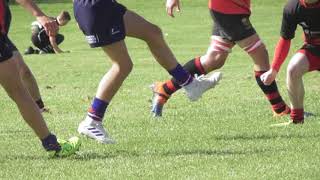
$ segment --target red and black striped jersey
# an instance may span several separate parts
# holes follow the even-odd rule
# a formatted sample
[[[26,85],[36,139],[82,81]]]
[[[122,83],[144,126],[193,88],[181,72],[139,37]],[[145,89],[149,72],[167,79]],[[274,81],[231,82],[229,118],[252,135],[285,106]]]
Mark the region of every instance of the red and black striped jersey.
[[[281,36],[285,39],[292,39],[294,38],[296,29],[299,24],[303,29],[306,43],[316,45],[320,45],[320,2],[310,5],[306,4],[303,0],[289,0],[286,5],[283,11],[283,15],[281,31]]]
[[[250,0],[209,0],[209,8],[215,11],[225,14],[251,14],[250,5]]]

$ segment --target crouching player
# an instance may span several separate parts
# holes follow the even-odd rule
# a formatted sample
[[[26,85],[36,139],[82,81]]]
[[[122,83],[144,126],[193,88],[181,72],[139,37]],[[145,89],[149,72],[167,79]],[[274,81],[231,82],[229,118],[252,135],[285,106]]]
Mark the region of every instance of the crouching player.
[[[202,75],[210,72],[223,66],[229,54],[234,46],[237,45],[247,52],[252,59],[254,64],[254,72],[256,81],[259,86],[271,104],[274,116],[288,114],[290,110],[285,103],[280,95],[275,81],[273,81],[268,85],[263,84],[260,78],[260,76],[270,68],[268,53],[264,44],[256,32],[249,19],[251,13],[250,8],[250,0],[240,0],[236,1],[232,0],[209,0],[209,8],[214,24],[211,38],[211,42],[207,51],[203,56],[197,57],[191,60],[184,65],[184,68],[193,75]],[[153,87],[153,92],[152,111],[155,116],[161,116],[163,106],[174,92],[175,92],[181,88],[179,84],[177,84],[175,79],[172,79],[165,82],[155,83]],[[167,0],[167,13],[172,17],[174,8],[180,8],[180,4],[179,0]],[[217,75],[213,74],[214,78],[219,79]]]
[[[320,14],[320,0],[289,0],[284,8],[283,15],[280,39],[276,47],[271,69],[262,75],[261,78],[265,85],[269,85],[276,77],[282,64],[286,58],[290,49],[291,41],[294,38],[296,29],[298,24],[303,28],[305,40],[303,45],[292,58],[288,66],[287,73],[287,87],[289,96],[291,103],[291,122],[297,124],[304,123],[304,89],[302,76],[308,72],[320,69],[320,20],[319,22]]]
[[[31,46],[27,48],[24,54],[26,55],[29,54],[47,54],[58,53],[69,52],[67,51],[63,51],[59,48],[58,44],[59,45],[64,41],[64,37],[62,34],[58,34],[50,36],[48,36],[44,28],[38,21],[34,21],[31,25],[32,34],[31,36],[31,40],[33,44],[37,49],[35,49]],[[60,26],[65,26],[71,19],[71,18],[70,14],[66,11],[62,11],[56,18],[56,23]]]
[[[11,48],[14,46],[8,37],[8,33],[11,19],[11,14],[7,0],[0,0],[0,55],[0,83],[10,97],[17,105],[23,118],[34,131],[41,141],[44,148],[46,150],[52,155],[57,156],[68,156],[75,153],[79,148],[80,144],[79,139],[75,137],[67,141],[61,140],[58,142],[57,137],[50,132],[36,104],[33,100],[23,83],[20,77],[17,58],[14,58],[13,53],[14,49]],[[55,21],[48,17],[34,4],[32,0],[18,0],[16,1],[33,14],[37,19],[46,29],[49,34],[54,35],[58,28]]]
[[[166,43],[159,27],[149,22],[142,17],[132,11],[128,10],[122,5],[113,0],[74,0],[74,9],[75,17],[88,42],[91,47],[101,47],[104,52],[109,56],[112,62],[112,67],[104,76],[101,80],[95,97],[84,121],[81,122],[77,131],[102,143],[112,143],[114,142],[102,126],[102,121],[107,107],[125,79],[131,71],[133,65],[124,40],[126,36],[137,38],[146,42],[156,60],[175,78],[177,83],[184,88],[190,100],[196,100],[208,89],[212,86],[212,80],[204,78],[194,78],[186,71],[182,67],[178,62]]]

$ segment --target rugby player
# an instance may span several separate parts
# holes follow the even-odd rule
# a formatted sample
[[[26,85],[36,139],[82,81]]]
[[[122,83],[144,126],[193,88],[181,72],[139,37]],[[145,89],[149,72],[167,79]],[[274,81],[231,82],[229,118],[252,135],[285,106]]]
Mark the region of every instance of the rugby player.
[[[39,49],[35,49],[31,46],[27,48],[24,54],[26,55],[31,54],[47,54],[69,52],[67,51],[62,51],[59,47],[58,45],[62,43],[64,40],[64,36],[61,34],[57,34],[53,36],[48,36],[44,28],[38,21],[34,21],[31,25],[32,26],[31,30],[32,30],[31,40],[34,46],[38,48]],[[66,11],[62,11],[56,18],[56,23],[60,26],[65,26],[71,19],[71,18],[70,14]]]
[[[0,71],[0,83],[10,97],[16,104],[18,107],[22,116],[27,123],[34,131],[41,141],[44,149],[50,153],[50,155],[59,156],[68,156],[75,153],[79,149],[80,143],[78,138],[73,138],[68,141],[60,140],[59,142],[54,134],[50,133],[44,120],[37,106],[22,81],[19,73],[18,60],[13,54],[16,50],[14,45],[9,39],[8,35],[11,19],[11,14],[7,0],[0,0]],[[44,26],[48,34],[52,36],[56,34],[58,27],[55,21],[47,16],[34,4],[32,0],[17,0],[17,2],[23,6],[27,10]]]
[[[304,42],[302,46],[291,59],[288,65],[287,72],[287,87],[291,105],[291,123],[298,124],[304,123],[304,87],[302,78],[305,73],[320,69],[320,20],[319,22],[320,14],[320,0],[289,0],[286,5],[283,11],[283,14],[280,38],[276,46],[274,57],[272,62],[271,69],[262,75],[261,78],[265,85],[269,85],[275,78],[287,56],[291,45],[291,41],[295,36],[295,32],[298,25],[300,25],[304,32]]]
[[[182,67],[177,61],[175,57],[165,42],[161,29],[157,26],[149,22],[134,12],[129,10],[125,7],[114,0],[74,0],[74,14],[80,28],[83,32],[88,42],[92,48],[97,47],[101,47],[105,53],[109,56],[112,62],[112,67],[104,76],[101,80],[95,97],[84,121],[81,122],[78,128],[78,132],[94,139],[101,143],[114,143],[114,140],[111,138],[103,127],[102,122],[106,109],[111,100],[118,90],[123,82],[131,71],[133,66],[132,61],[128,53],[124,40],[126,36],[137,38],[145,41],[156,60],[176,79],[178,84],[184,88],[189,99],[196,100],[215,83],[214,80],[204,77],[194,78],[186,71]]]
[[[188,71],[193,75],[204,75],[223,66],[229,54],[234,46],[237,45],[241,47],[253,59],[254,67],[253,66],[256,81],[259,86],[271,104],[274,116],[280,116],[289,113],[290,109],[283,100],[279,93],[276,82],[274,81],[268,85],[263,84],[260,78],[260,76],[270,68],[268,53],[264,44],[256,32],[249,19],[251,14],[250,5],[250,0],[209,0],[209,8],[214,24],[211,38],[211,42],[207,51],[204,55],[195,58],[191,60],[184,65],[184,69]],[[174,78],[165,82],[158,82],[153,85],[153,92],[152,111],[155,116],[161,116],[164,105],[173,93],[181,88]],[[166,6],[168,15],[173,16],[173,10],[176,8],[180,9],[180,0],[167,0]]]

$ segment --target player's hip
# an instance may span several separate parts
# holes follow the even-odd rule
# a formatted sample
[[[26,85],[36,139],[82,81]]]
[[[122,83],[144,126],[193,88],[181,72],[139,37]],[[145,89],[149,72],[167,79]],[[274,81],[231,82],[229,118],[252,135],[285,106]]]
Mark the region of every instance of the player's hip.
[[[253,26],[250,21],[250,15],[246,14],[223,14],[219,12],[210,9],[210,13],[214,23],[213,29],[213,33],[211,34],[222,37],[228,40],[233,42],[242,40],[247,38],[255,34],[256,34],[256,32]]]

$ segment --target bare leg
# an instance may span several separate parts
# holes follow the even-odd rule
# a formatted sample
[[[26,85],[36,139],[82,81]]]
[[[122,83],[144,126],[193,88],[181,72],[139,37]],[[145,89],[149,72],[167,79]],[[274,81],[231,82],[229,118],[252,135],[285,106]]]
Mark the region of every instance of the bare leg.
[[[219,69],[224,65],[227,58],[229,54],[229,52],[225,51],[220,51],[214,50],[217,45],[218,42],[217,41],[225,43],[223,44],[228,44],[231,48],[230,47],[230,51],[234,45],[235,44],[222,38],[218,36],[216,36],[214,37],[218,40],[213,41],[207,51],[206,54],[200,57],[201,64],[203,67],[206,73],[208,73],[214,70]]]
[[[298,53],[294,55],[294,56],[291,60],[288,66],[287,73],[287,87],[289,96],[291,103],[291,108],[294,109],[303,109],[304,91],[304,87],[302,77],[304,74],[308,72],[309,66],[309,62],[307,58],[304,54],[300,53]]]
[[[278,90],[278,88],[275,80],[269,85],[265,85],[261,80],[261,76],[262,74],[270,69],[269,59],[267,50],[265,46],[262,42],[257,34],[255,34],[247,38],[236,43],[248,53],[251,57],[254,63],[255,78],[258,85],[263,92],[270,103],[273,111],[274,116],[278,116],[287,115],[290,111],[289,107],[286,104],[283,100]]]
[[[265,46],[262,44],[249,54],[251,57],[254,63],[254,70],[257,71],[266,71],[270,69],[269,58],[269,56]],[[245,48],[260,40],[259,36],[256,34],[253,35],[243,40],[237,42],[237,43],[241,48]]]
[[[33,74],[29,68],[24,61],[21,55],[18,51],[14,51],[16,52],[13,52],[13,57],[16,61],[18,63],[19,71],[23,83],[28,90],[30,94],[34,100],[35,101],[39,100],[41,97],[40,92],[38,87],[37,82]]]
[[[112,62],[112,66],[108,73],[104,75],[104,76],[100,82],[96,95],[96,97],[100,99],[105,101],[110,102],[113,97],[121,86],[123,82],[129,74],[131,72],[133,65],[129,55],[125,44],[124,41],[120,41],[110,45],[103,47],[104,52],[111,58]]]
[[[37,106],[30,95],[27,90],[24,86],[21,80],[16,59],[10,59],[1,63],[0,64],[0,83],[4,88],[11,99],[15,101],[20,111],[20,112],[24,119],[35,132],[41,140],[49,135],[49,131],[43,118]]]
[[[166,43],[163,36],[161,29],[157,26],[149,22],[142,17],[137,14],[133,12],[128,10],[124,16],[124,19],[126,31],[127,36],[132,37],[134,37],[145,41],[148,45],[153,55],[160,65],[166,69],[166,70],[170,70],[174,69],[177,65],[178,63],[175,57],[170,49]]]

